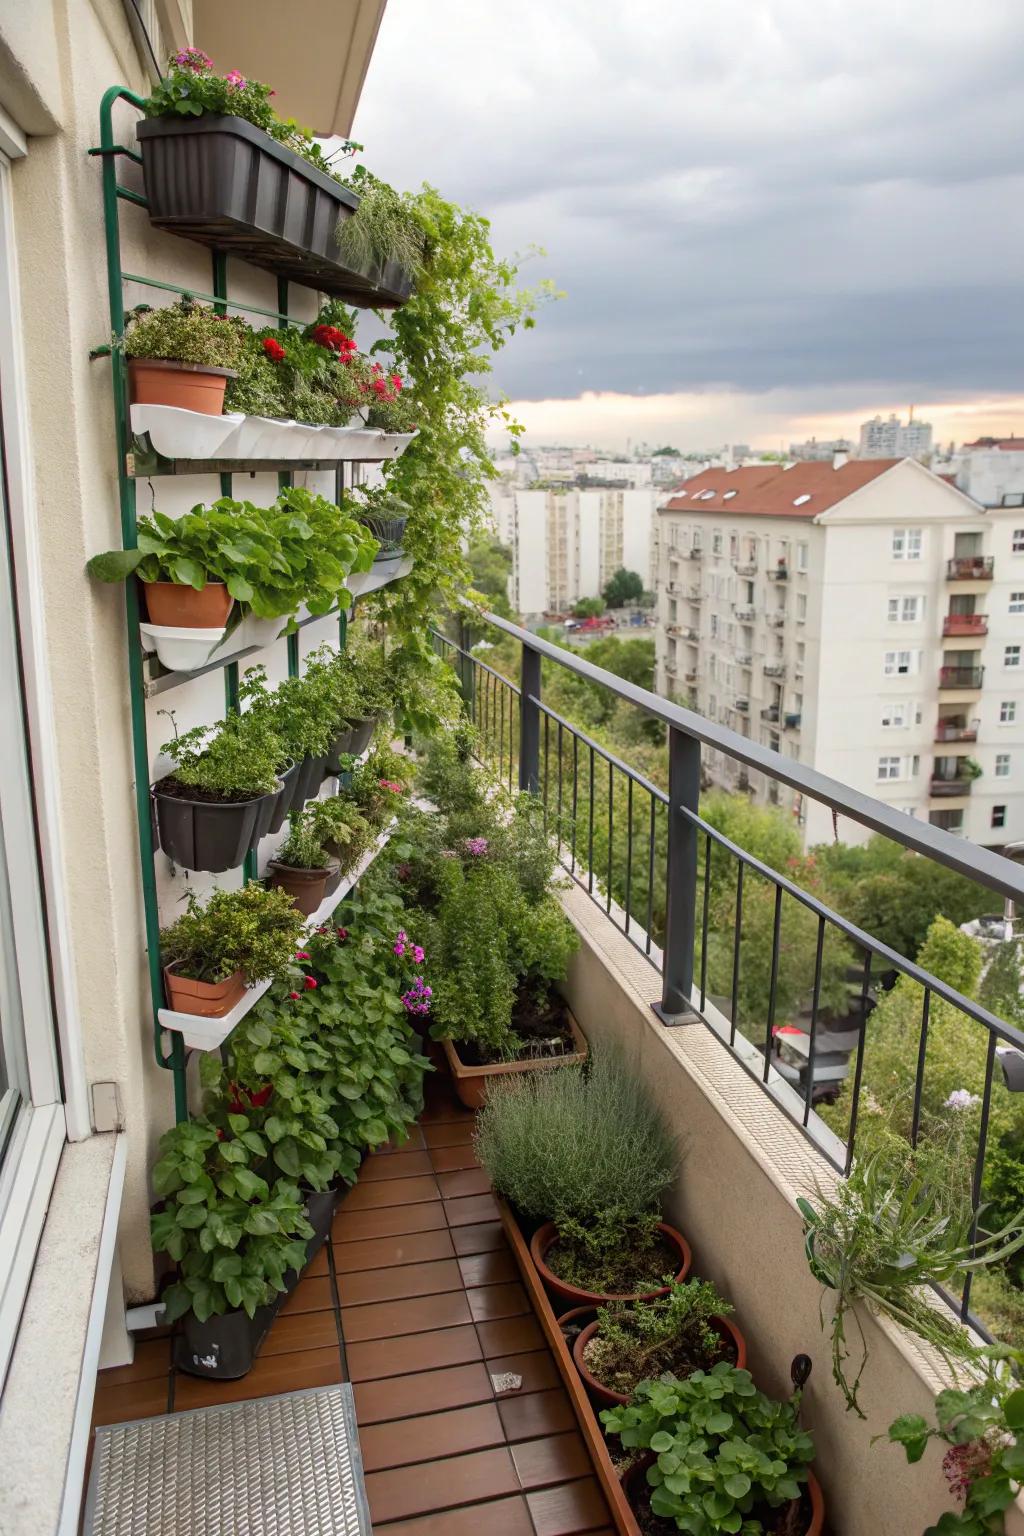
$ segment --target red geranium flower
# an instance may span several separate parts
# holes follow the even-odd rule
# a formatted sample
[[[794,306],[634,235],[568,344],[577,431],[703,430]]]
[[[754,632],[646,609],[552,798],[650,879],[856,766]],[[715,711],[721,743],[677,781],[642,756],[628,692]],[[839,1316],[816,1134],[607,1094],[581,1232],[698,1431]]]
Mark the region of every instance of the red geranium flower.
[[[314,977],[307,975],[304,979],[305,988],[308,990],[312,990],[316,989],[318,984]]]
[[[271,361],[278,362],[282,361],[286,356],[285,348],[274,338],[266,337],[262,343],[265,354]]]

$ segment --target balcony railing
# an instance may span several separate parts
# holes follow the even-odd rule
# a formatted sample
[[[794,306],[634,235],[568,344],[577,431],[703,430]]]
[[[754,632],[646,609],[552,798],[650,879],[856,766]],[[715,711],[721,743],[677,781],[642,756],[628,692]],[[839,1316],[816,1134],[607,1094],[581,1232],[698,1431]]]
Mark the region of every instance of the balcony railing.
[[[743,652],[736,655],[736,664],[742,668],[750,668],[753,663],[753,657],[751,652]]]
[[[763,672],[766,677],[775,678],[779,678],[784,677],[786,669],[784,662],[778,661],[763,664]]]
[[[694,547],[690,550],[688,558],[694,561],[702,560],[703,556],[703,549],[700,547]]]
[[[855,1155],[870,996],[882,973],[895,972],[919,984],[922,996],[910,1139],[916,1141],[930,1056],[926,1048],[932,998],[938,998],[964,1017],[986,1047],[980,1111],[971,1128],[975,1189],[983,1188],[998,1047],[1024,1051],[1024,1032],[824,904],[815,894],[737,845],[701,815],[702,758],[705,748],[734,763],[741,774],[763,774],[769,799],[780,803],[780,786],[885,838],[1024,906],[1024,868],[984,847],[960,839],[960,811],[933,810],[925,823],[618,676],[495,615],[487,615],[488,632],[513,638],[521,654],[517,682],[474,655],[467,623],[460,623],[458,640],[434,631],[436,647],[453,663],[479,740],[478,752],[503,785],[537,793],[563,868],[661,977],[657,1014],[665,1023],[702,1022],[839,1173],[849,1172]],[[808,1069],[797,1091],[775,1065],[774,1042],[779,1001],[775,966],[759,1011],[764,1029],[740,1028],[738,1004],[746,887],[765,882],[775,890],[772,948],[778,957],[788,912],[795,902],[813,915],[818,933],[813,983],[809,996]],[[849,1121],[840,1139],[814,1114],[815,1056],[821,1001],[825,933],[837,932],[855,955],[860,979]],[[639,710],[667,730],[667,790],[657,785],[542,700],[542,666],[561,668]],[[728,927],[714,934],[733,954],[731,997],[711,999],[709,986],[712,868],[718,881],[735,869],[735,898]],[[969,1275],[958,1298],[945,1299],[972,1323]],[[761,717],[778,717],[773,705]]]
[[[695,668],[684,673],[684,679],[688,685],[692,685],[696,684],[698,677],[698,673]]]
[[[789,573],[788,568],[785,564],[781,564],[766,572],[768,580],[777,582],[788,580]]]
[[[690,603],[698,604],[703,601],[704,595],[700,588],[692,586],[688,588],[686,595]]]
[[[737,562],[734,562],[734,569],[739,576],[747,578],[754,577],[757,573],[758,567],[756,561]]]
[[[951,614],[944,615],[943,622],[943,637],[985,636],[988,631],[987,616],[983,614]]]
[[[947,580],[992,580],[994,561],[992,556],[968,555],[970,556],[954,556],[947,561]]]
[[[753,605],[739,605],[734,608],[734,616],[739,623],[753,623],[755,617],[756,611]]]
[[[787,617],[783,611],[777,611],[766,615],[766,622],[770,628],[780,628],[784,626]]]
[[[950,778],[939,775],[933,775],[930,781],[930,794],[934,797],[947,797],[966,795],[970,794],[973,779],[969,776]]]
[[[770,723],[778,723],[780,718],[780,710],[778,706],[772,705],[761,709],[760,714],[761,719]]]
[[[944,743],[955,742],[972,743],[977,741],[977,726],[968,726],[940,720],[936,725],[935,741]]]
[[[802,718],[801,712],[789,712],[784,715],[783,722],[784,728],[788,730],[798,730],[801,728]]]
[[[750,703],[749,698],[742,696],[734,698],[734,706],[736,710],[742,713],[748,713],[750,708]]]
[[[982,687],[984,672],[984,667],[964,666],[942,666],[939,673],[939,684],[941,688],[977,691]]]

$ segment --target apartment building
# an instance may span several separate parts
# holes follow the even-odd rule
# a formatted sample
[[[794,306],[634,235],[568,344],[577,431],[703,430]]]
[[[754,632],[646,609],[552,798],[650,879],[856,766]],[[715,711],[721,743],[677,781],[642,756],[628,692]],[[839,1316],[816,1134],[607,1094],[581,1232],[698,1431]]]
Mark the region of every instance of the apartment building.
[[[859,457],[873,459],[896,457],[926,458],[931,453],[933,445],[933,429],[930,423],[915,420],[912,411],[906,424],[892,413],[885,421],[879,414],[861,425],[859,437]]]
[[[583,598],[598,596],[615,571],[623,567],[640,573],[646,585],[653,585],[652,532],[655,516],[655,495],[652,489],[521,490],[500,482],[491,488],[493,521],[498,537],[513,549],[513,566],[510,581],[510,601],[517,612],[527,615],[564,611]]]
[[[658,688],[784,755],[812,766],[917,817],[995,848],[1024,836],[1024,516],[1020,502],[983,507],[911,459],[848,460],[841,454],[832,462],[707,471],[673,494],[658,510]],[[809,844],[833,837],[831,814],[753,772],[742,772],[710,752],[706,767],[716,781],[790,808]],[[839,829],[852,842],[866,835],[852,823]]]

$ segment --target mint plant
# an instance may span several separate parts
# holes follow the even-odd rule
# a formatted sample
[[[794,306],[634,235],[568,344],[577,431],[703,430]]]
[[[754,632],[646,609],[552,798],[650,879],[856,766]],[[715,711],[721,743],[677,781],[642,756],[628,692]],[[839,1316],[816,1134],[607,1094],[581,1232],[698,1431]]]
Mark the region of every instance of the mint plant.
[[[165,964],[176,964],[180,975],[210,984],[222,981],[241,968],[249,985],[284,975],[294,965],[294,955],[303,933],[303,920],[286,893],[250,880],[239,890],[214,890],[204,907],[192,892],[188,894],[186,912],[160,934],[161,955]]]

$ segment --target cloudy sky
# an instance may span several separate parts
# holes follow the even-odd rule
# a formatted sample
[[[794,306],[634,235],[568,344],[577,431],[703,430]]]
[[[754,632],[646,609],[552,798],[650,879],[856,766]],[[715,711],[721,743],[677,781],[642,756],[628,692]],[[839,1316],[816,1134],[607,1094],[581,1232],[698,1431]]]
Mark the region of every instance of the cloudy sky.
[[[987,430],[1024,432],[1024,85],[1024,5],[1004,0],[719,0],[702,7],[674,0],[389,0],[354,132],[366,146],[366,162],[401,188],[425,181],[492,218],[495,247],[504,254],[544,246],[523,275],[551,277],[566,295],[500,358],[494,383],[513,399],[533,441],[665,442],[689,449],[737,439],[772,448],[791,438],[854,429],[866,414],[917,405],[943,439]]]

